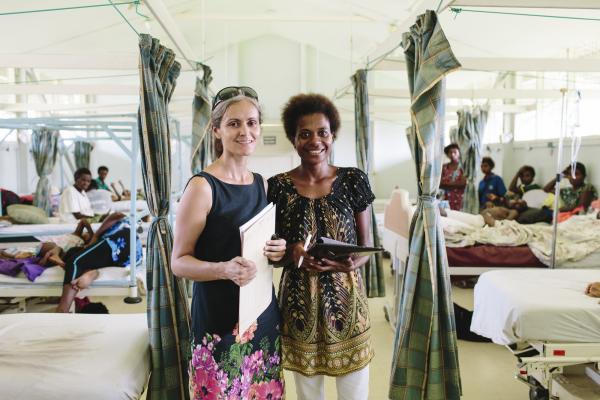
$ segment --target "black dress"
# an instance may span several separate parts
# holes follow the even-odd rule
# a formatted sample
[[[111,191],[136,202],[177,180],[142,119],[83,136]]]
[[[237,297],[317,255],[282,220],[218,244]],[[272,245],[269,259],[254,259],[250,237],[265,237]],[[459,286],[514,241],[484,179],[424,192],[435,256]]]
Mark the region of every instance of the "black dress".
[[[203,282],[194,282],[192,304],[192,359],[190,365],[190,398],[197,399],[282,398],[284,389],[282,372],[280,364],[279,313],[273,289],[273,298],[269,307],[246,332],[237,332],[239,300],[239,286],[229,279]],[[253,217],[267,205],[266,196],[262,176],[254,173],[254,183],[247,185],[228,184],[205,172],[196,175],[206,179],[212,188],[212,207],[207,217],[205,228],[196,243],[194,254],[197,259],[210,262],[228,261],[242,254],[239,227]]]

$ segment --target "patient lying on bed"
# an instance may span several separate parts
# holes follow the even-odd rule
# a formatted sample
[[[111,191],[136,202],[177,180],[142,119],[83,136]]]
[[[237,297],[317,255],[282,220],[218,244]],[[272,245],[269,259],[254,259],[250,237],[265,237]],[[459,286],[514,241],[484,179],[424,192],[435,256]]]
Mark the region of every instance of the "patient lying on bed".
[[[60,302],[57,308],[57,312],[68,312],[78,291],[88,287],[99,275],[98,269],[111,266],[125,267],[129,265],[130,243],[130,226],[124,214],[114,213],[107,217],[85,246],[72,248],[65,254],[64,259],[65,276],[63,282],[63,290]],[[140,240],[136,240],[136,259],[141,259],[142,253]]]
[[[600,297],[600,282],[594,282],[592,283],[591,283],[586,287],[585,294],[591,297]]]

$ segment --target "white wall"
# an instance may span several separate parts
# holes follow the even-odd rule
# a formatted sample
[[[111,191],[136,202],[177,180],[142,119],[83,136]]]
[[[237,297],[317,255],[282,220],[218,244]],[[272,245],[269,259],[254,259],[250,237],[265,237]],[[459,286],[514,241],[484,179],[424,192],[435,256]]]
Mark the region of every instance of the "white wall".
[[[558,140],[538,140],[540,141],[516,142],[511,145],[490,145],[493,157],[497,164],[496,173],[502,176],[507,185],[518,170],[523,165],[532,165],[536,171],[536,181],[542,186],[553,178],[556,174],[558,146]],[[581,162],[586,166],[587,174],[587,181],[593,183],[596,187],[600,188],[600,142],[600,137],[584,137],[577,160]],[[571,162],[571,142],[566,140],[563,149],[563,160],[561,170]],[[498,165],[498,160],[504,159],[504,165]]]
[[[412,197],[416,196],[417,191],[415,166],[407,140],[405,131],[406,126],[394,123],[382,121],[374,121],[373,138],[374,136],[374,151],[373,155],[374,161],[374,191],[377,198],[389,198],[391,192],[396,186],[408,190]]]

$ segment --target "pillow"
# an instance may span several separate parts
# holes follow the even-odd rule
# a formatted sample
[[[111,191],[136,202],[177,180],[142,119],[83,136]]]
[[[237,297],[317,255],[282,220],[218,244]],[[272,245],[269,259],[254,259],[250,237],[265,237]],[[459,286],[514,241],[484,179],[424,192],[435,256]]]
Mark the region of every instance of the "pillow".
[[[37,207],[29,205],[18,204],[14,204],[7,207],[7,212],[11,219],[17,223],[24,224],[45,224],[49,223],[48,217],[45,211]]]

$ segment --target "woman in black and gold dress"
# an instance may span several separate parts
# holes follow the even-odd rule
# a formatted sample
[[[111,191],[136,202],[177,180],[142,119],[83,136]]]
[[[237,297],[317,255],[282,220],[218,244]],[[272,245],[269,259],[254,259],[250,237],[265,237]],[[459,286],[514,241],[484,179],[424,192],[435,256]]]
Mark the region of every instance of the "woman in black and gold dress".
[[[289,244],[285,259],[279,294],[279,302],[282,318],[282,341],[283,367],[294,372],[298,399],[324,400],[323,375],[335,377],[339,399],[367,399],[369,375],[368,365],[373,356],[370,340],[370,319],[363,279],[358,268],[367,262],[368,257],[350,257],[341,261],[311,258],[304,250],[304,240],[311,234],[311,246],[318,237],[326,237],[353,244],[368,245],[370,220],[369,207],[374,199],[365,173],[355,168],[341,168],[329,164],[328,159],[340,125],[339,114],[332,102],[324,96],[314,94],[293,96],[286,105],[282,115],[285,132],[301,159],[301,164],[292,170],[269,179],[268,200],[277,204],[277,233]],[[297,267],[302,256],[304,261]]]

